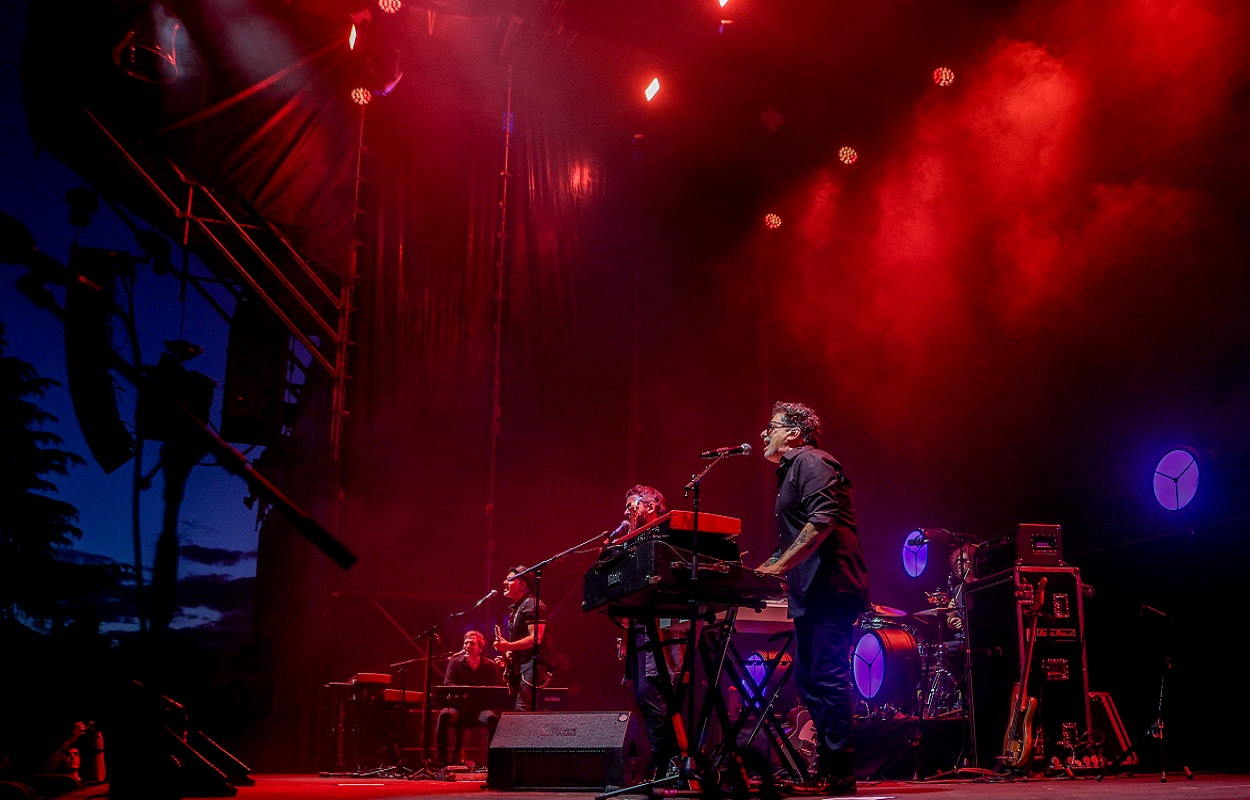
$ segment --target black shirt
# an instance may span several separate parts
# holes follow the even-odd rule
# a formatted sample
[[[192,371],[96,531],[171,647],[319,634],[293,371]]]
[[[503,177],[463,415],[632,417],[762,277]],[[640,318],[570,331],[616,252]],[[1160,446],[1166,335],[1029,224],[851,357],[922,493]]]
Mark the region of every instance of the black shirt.
[[[467,655],[459,654],[452,657],[448,662],[443,683],[449,685],[480,686],[496,686],[501,684],[498,668],[493,661],[483,656],[477,668],[470,667]]]
[[[512,641],[522,639],[531,633],[535,618],[536,599],[531,593],[509,607],[507,622],[507,640]],[[513,661],[518,664],[524,664],[534,659],[535,647],[522,651],[513,651]],[[549,644],[549,628],[545,628],[541,643],[543,652],[540,661],[544,664],[548,664]],[[539,615],[545,627],[547,620],[547,608],[545,603],[539,606]]]
[[[849,593],[865,599],[867,595],[867,571],[857,531],[851,485],[838,462],[828,453],[809,444],[784,452],[777,470],[779,488],[775,507],[779,545],[774,555],[780,555],[793,543],[804,526],[810,522],[818,526],[832,525],[832,530],[814,553],[785,574],[789,589],[789,613],[796,618],[820,603],[821,598],[840,593]]]

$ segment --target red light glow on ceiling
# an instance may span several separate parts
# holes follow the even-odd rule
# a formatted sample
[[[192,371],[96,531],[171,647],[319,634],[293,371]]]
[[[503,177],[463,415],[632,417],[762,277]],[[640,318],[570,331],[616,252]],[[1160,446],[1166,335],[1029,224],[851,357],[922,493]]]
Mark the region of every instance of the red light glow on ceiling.
[[[937,86],[944,87],[950,86],[955,81],[955,73],[951,68],[943,66],[935,69],[932,76],[934,82]]]
[[[372,92],[368,89],[361,87],[352,88],[350,95],[353,102],[361,106],[368,105],[372,99]]]
[[[782,224],[782,219],[780,215],[771,212],[764,215],[764,224],[767,229],[778,229]]]
[[[660,90],[660,82],[658,77],[653,78],[644,91],[644,95],[647,101],[650,102]]]
[[[838,150],[837,157],[844,164],[849,165],[853,164],[858,160],[859,156],[856,150],[849,146],[843,146]]]

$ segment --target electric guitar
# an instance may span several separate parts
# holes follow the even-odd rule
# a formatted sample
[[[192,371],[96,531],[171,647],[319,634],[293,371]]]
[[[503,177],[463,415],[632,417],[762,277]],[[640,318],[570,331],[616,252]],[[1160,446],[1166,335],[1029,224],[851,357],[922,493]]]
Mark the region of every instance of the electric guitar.
[[[521,675],[519,665],[514,657],[513,651],[504,651],[494,661],[502,671],[506,683],[514,693],[518,691],[521,683]],[[503,640],[502,630],[499,625],[494,625],[494,635],[496,640]]]
[[[1001,761],[1005,767],[1016,769],[1025,767],[1029,762],[1035,743],[1035,732],[1034,721],[1039,703],[1038,699],[1027,694],[1036,640],[1038,621],[1044,600],[1047,577],[1042,576],[1034,586],[1034,596],[1028,610],[1031,617],[1027,654],[1022,665],[1020,679],[1012,688],[1011,711],[1003,742]]]

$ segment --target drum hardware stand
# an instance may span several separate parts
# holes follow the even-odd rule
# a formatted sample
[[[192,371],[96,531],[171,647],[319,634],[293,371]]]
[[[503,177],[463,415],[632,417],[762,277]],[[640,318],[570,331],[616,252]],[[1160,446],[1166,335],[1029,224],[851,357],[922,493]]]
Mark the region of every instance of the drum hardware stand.
[[[961,627],[964,663],[960,694],[966,721],[967,744],[959,759],[962,763],[923,779],[928,781],[943,780],[961,777],[971,777],[977,780],[997,778],[995,770],[973,766],[978,763],[973,668],[970,631],[966,603],[966,584],[975,577],[971,572],[970,556],[961,552],[953,571],[948,578],[948,584],[953,586],[952,596],[954,612],[962,622]],[[963,540],[961,547],[967,546],[970,537],[958,533]]]

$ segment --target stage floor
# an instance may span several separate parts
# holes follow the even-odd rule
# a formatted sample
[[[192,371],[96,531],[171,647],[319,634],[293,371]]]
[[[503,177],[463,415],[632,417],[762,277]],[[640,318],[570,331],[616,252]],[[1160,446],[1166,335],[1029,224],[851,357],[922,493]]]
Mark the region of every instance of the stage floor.
[[[1110,777],[1100,782],[1093,779],[992,782],[957,781],[916,783],[897,781],[861,783],[857,797],[862,800],[923,796],[930,800],[1055,800],[1059,798],[1078,798],[1082,800],[1150,800],[1154,798],[1183,798],[1187,800],[1245,800],[1250,797],[1250,775],[1198,775],[1192,780],[1176,777],[1163,784],[1156,776]],[[487,800],[591,800],[596,794],[580,792],[496,792],[484,790],[479,782],[411,781],[384,779],[323,778],[311,775],[257,775],[255,786],[240,788],[237,800],[349,800],[401,800],[405,798],[464,800],[471,798]],[[98,797],[100,786],[93,794]]]

